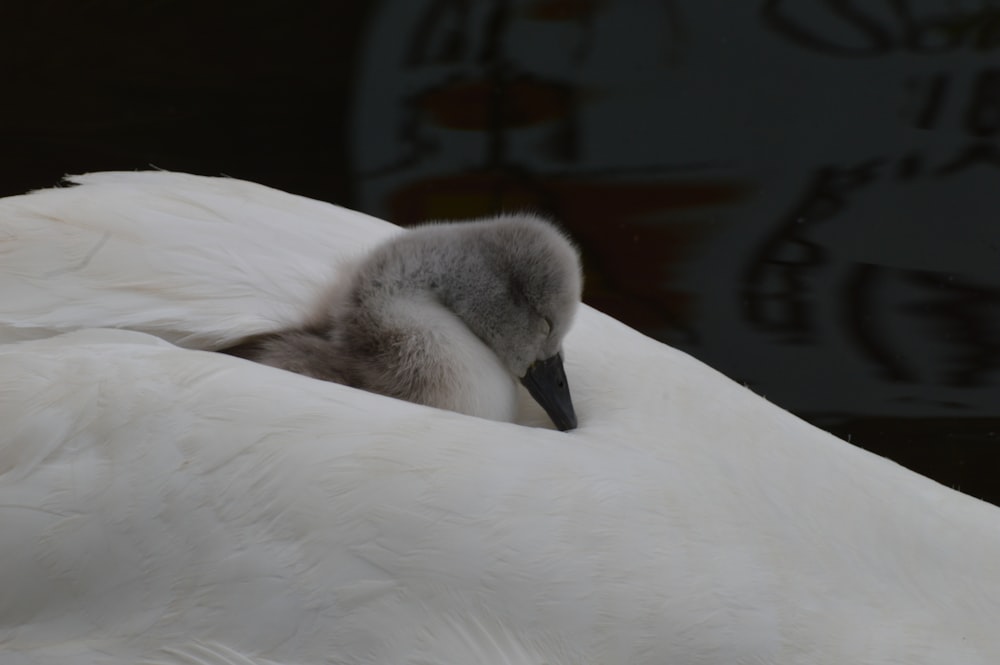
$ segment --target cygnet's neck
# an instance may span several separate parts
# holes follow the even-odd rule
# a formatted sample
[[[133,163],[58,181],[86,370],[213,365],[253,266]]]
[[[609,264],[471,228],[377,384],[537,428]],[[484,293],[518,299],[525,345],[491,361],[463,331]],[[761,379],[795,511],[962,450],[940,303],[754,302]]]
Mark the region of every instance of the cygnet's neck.
[[[456,313],[439,302],[434,291],[429,288],[415,292],[401,293],[374,306],[347,309],[344,316],[333,324],[332,339],[359,361],[356,371],[358,387],[395,397],[501,421],[514,421],[517,409],[517,387],[514,379],[497,356],[468,326]]]

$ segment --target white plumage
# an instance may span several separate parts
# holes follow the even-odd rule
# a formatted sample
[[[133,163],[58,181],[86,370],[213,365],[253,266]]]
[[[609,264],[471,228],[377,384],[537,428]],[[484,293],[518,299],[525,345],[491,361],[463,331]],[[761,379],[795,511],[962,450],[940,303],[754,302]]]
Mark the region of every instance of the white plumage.
[[[224,356],[175,348],[153,337],[126,331],[88,331],[0,347],[0,663],[23,664],[419,663],[844,665],[996,665],[1000,657],[1000,511],[847,444],[804,423],[692,359],[585,307],[564,344],[581,428],[571,434],[497,423],[397,401]],[[32,217],[11,217],[10,200],[0,203],[0,222],[21,224],[0,246],[7,339],[99,324],[132,325],[190,344],[221,344],[255,325],[266,331],[326,278],[332,250],[352,252],[393,231],[383,222],[245,183],[162,174],[91,175],[75,206],[32,214],[67,219],[160,210],[136,225],[132,243],[106,241],[88,260],[83,241],[23,241]],[[10,255],[47,260],[52,283],[22,273],[8,290]],[[115,284],[147,279],[155,306],[119,302]],[[254,289],[266,260],[285,279],[282,294]],[[225,234],[228,250],[208,249],[204,234]],[[279,243],[269,223],[288,230]]]
[[[89,174],[69,179],[81,185],[0,199],[0,263],[4,305],[0,310],[0,341],[35,337],[87,327],[125,327],[146,331],[183,346],[214,349],[250,335],[297,323],[348,260],[401,230],[397,227],[357,212],[234,179],[208,178],[163,172]]]

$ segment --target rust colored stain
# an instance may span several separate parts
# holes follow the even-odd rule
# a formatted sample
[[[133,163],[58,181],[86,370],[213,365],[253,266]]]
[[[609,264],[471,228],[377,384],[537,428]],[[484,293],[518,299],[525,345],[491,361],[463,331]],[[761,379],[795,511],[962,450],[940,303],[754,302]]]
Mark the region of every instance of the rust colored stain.
[[[528,177],[520,178],[516,174],[497,171],[470,173],[425,179],[413,182],[397,190],[392,196],[389,203],[393,221],[400,224],[411,224],[430,219],[458,219],[495,214],[500,211],[521,209],[550,210],[551,206],[544,200],[544,190]]]
[[[558,83],[528,78],[521,78],[510,81],[498,81],[490,79],[462,80],[429,91],[419,96],[414,104],[430,116],[432,124],[453,129],[473,131],[484,131],[499,125],[509,129],[537,125],[560,119],[569,115],[574,93],[570,87]]]
[[[727,180],[658,180],[640,181],[623,179],[617,182],[607,178],[546,177],[506,170],[489,170],[428,178],[411,183],[397,190],[389,201],[393,218],[397,223],[410,224],[430,218],[454,219],[475,215],[491,215],[503,210],[532,209],[555,215],[567,222],[599,216],[608,221],[616,221],[654,214],[728,205],[746,199],[749,187],[745,183]]]

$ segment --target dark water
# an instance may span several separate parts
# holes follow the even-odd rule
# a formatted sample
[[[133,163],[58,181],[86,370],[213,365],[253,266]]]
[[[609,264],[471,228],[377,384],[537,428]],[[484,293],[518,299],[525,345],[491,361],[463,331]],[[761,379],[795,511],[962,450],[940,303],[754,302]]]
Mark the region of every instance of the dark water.
[[[1000,149],[1000,6],[950,0],[644,0],[620,1],[385,0],[381,2],[282,3],[50,2],[0,4],[0,194],[53,185],[63,173],[156,167],[207,174],[224,173],[353,207],[405,224],[429,218],[459,218],[526,206],[552,214],[581,245],[587,269],[586,301],[657,338],[683,349],[815,424],[970,494],[1000,503]]]

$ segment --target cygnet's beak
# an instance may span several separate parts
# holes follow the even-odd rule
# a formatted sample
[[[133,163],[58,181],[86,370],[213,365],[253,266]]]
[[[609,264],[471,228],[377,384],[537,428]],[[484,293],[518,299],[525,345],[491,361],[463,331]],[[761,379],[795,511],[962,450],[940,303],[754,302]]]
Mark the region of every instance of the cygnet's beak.
[[[524,377],[520,379],[531,395],[542,407],[550,417],[557,428],[564,432],[578,427],[560,352],[547,359],[534,362],[528,369]]]

